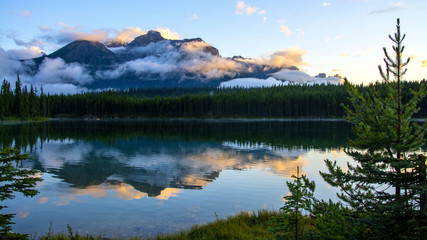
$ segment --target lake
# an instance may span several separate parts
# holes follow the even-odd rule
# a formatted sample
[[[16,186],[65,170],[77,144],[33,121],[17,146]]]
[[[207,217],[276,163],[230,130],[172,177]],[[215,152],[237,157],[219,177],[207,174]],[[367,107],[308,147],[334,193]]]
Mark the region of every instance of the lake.
[[[40,193],[32,198],[26,198],[18,193],[16,199],[6,201],[7,213],[16,213],[13,228],[15,232],[43,235],[50,230],[54,232],[67,232],[67,223],[78,233],[117,237],[152,236],[159,233],[170,233],[189,228],[194,224],[201,224],[244,211],[256,211],[260,209],[278,210],[283,204],[282,198],[288,194],[286,184],[296,172],[297,166],[312,180],[316,181],[316,198],[334,198],[337,191],[322,181],[318,171],[326,171],[324,159],[334,159],[341,165],[351,160],[343,151],[348,137],[351,137],[351,127],[346,121],[257,120],[148,120],[144,121],[51,121],[39,123],[0,124],[1,147],[14,146],[31,153],[32,159],[21,162],[20,167],[33,168],[41,170],[43,181],[36,186]]]

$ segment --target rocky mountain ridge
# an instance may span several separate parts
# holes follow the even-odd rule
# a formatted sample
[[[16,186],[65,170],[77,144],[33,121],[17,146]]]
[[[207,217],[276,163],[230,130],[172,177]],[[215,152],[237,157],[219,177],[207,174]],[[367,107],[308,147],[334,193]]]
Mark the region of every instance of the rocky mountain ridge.
[[[231,58],[223,58],[220,54],[218,49],[199,38],[176,40],[165,39],[159,31],[149,31],[145,34],[137,37],[129,43],[116,41],[104,44],[96,41],[78,40],[72,42],[52,53],[32,60],[36,63],[32,74],[37,74],[44,69],[52,62],[60,58],[64,69],[70,66],[85,74],[85,81],[76,80],[76,84],[91,89],[100,88],[158,87],[163,86],[175,87],[180,86],[218,86],[222,82],[238,77],[253,77],[266,78],[271,74],[285,68],[292,69],[298,68],[291,66],[272,66],[239,56]]]

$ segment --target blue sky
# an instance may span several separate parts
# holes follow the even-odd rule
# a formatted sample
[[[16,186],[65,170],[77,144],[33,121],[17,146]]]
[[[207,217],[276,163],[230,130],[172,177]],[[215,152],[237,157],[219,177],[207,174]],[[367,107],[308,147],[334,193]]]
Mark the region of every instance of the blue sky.
[[[237,55],[253,58],[262,58],[275,52],[290,49],[295,49],[304,54],[302,58],[304,63],[298,66],[305,72],[313,76],[323,71],[328,75],[340,74],[355,83],[379,81],[378,66],[383,60],[382,47],[387,47],[391,53],[391,41],[386,36],[395,32],[396,18],[400,18],[402,31],[408,35],[405,41],[405,55],[412,58],[406,78],[411,81],[427,78],[427,0],[390,1],[386,0],[301,0],[297,1],[279,0],[247,0],[243,1],[225,0],[140,1],[80,0],[69,1],[27,0],[0,0],[0,48],[11,56],[28,57],[37,56],[42,50],[48,54],[78,38],[85,38],[103,41],[119,37],[129,38],[153,29],[161,30],[163,35],[175,38],[201,38],[218,49],[223,57],[230,57]]]

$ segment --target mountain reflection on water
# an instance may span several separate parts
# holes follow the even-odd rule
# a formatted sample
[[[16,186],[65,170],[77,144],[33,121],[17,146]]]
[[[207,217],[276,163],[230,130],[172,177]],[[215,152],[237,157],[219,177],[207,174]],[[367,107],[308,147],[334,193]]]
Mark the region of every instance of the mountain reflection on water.
[[[125,122],[111,121],[57,121],[2,127],[2,136],[11,136],[0,144],[4,146],[13,143],[18,147],[33,151],[34,160],[26,163],[25,167],[31,167],[54,174],[58,178],[78,189],[82,189],[104,184],[106,188],[121,187],[124,182],[150,197],[159,196],[166,188],[200,189],[214,180],[223,169],[242,169],[255,168],[268,169],[275,174],[288,177],[294,174],[297,165],[302,166],[299,156],[311,148],[339,148],[345,146],[345,138],[350,134],[345,122],[314,121],[197,121],[175,120],[177,121],[129,121]],[[341,131],[332,131],[338,127]]]
[[[339,155],[351,133],[350,125],[343,121],[291,121],[279,120],[273,121],[239,120],[153,120],[149,121],[51,121],[39,123],[0,125],[0,147],[13,146],[31,153],[33,159],[22,162],[22,167],[39,169],[44,175],[44,180],[38,187],[40,193],[34,200],[21,198],[10,202],[10,210],[18,213],[14,230],[27,233],[46,232],[51,220],[59,231],[69,224],[80,232],[84,231],[96,235],[100,232],[111,237],[119,236],[130,237],[145,234],[165,233],[189,227],[193,224],[214,220],[214,213],[223,217],[245,209],[260,209],[264,207],[280,207],[282,195],[286,194],[283,178],[289,179],[299,165],[303,172],[310,171],[307,175],[318,174],[318,166],[323,165],[323,156],[317,156],[313,150],[330,152]],[[161,201],[170,200],[176,198],[167,205],[149,200]]]

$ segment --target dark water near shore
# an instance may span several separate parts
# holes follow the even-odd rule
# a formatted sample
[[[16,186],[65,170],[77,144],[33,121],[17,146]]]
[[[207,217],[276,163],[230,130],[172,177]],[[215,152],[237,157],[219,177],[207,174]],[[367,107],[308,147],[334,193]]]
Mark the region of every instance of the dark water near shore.
[[[334,198],[336,190],[329,187],[320,179],[319,170],[325,171],[324,158],[335,159],[342,165],[351,159],[342,151],[351,132],[350,125],[344,121],[240,120],[158,120],[154,121],[54,121],[35,123],[0,125],[1,147],[14,146],[31,153],[33,159],[22,162],[21,166],[41,170],[44,181],[37,185],[40,194],[33,198],[25,198],[18,194],[15,200],[5,202],[9,207],[6,212],[16,212],[14,232],[46,234],[50,227],[55,232],[66,232],[67,223],[78,233],[101,234],[106,237],[122,237],[147,236],[159,233],[167,233],[187,229],[193,225],[203,223],[244,211],[255,211],[259,209],[279,209],[283,204],[282,199],[288,192],[285,182],[296,172],[296,167],[300,166],[303,173],[317,184],[316,196],[320,198]]]

